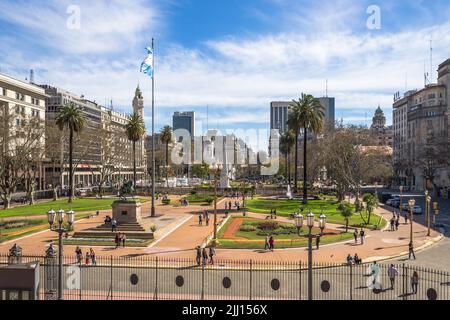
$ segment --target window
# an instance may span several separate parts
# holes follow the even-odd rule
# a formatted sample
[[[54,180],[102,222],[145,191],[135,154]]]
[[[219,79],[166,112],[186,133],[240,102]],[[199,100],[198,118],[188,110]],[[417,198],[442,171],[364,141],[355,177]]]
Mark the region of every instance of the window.
[[[3,96],[6,96],[7,94],[7,89],[3,88],[2,89],[1,91]]]

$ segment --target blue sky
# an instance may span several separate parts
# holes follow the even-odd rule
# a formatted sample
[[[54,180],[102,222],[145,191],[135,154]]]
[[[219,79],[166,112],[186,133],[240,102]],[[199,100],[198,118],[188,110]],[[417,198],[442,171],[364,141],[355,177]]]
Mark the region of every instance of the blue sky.
[[[381,104],[390,122],[393,93],[423,86],[424,62],[427,70],[437,70],[437,64],[450,57],[450,6],[443,0],[350,1],[272,0],[59,0],[37,1],[0,0],[0,71],[21,78],[27,77],[29,68],[35,69],[36,82],[58,86],[102,103],[112,99],[116,109],[129,113],[135,87],[140,82],[150,108],[150,82],[138,72],[139,64],[143,60],[146,46],[153,36],[156,40],[156,122],[158,128],[170,123],[173,111],[196,111],[198,120],[206,127],[206,106],[209,105],[209,126],[221,129],[269,129],[269,101],[297,99],[302,91],[319,96],[325,95],[325,82],[329,78],[329,95],[336,97],[336,116],[348,123],[362,124],[370,120],[377,106]],[[367,8],[371,5],[378,5],[381,11],[381,30],[367,29]],[[71,16],[66,10],[75,4],[80,10],[80,29],[70,29],[66,25]],[[429,39],[434,39],[434,59],[432,68],[429,61]],[[148,108],[146,120],[149,129],[151,121]],[[257,148],[265,147],[262,141]]]

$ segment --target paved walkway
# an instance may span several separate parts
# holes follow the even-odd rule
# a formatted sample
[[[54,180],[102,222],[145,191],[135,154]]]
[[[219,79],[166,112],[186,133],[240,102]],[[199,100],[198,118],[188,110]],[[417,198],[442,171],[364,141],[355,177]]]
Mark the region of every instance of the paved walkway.
[[[197,213],[213,209],[212,206],[203,206],[193,205],[186,207],[163,206],[158,204],[157,213],[174,219],[157,232],[157,240],[147,248],[126,248],[115,250],[109,247],[99,247],[95,249],[98,255],[129,256],[160,256],[174,258],[195,258],[194,248],[202,243],[213,231],[213,215],[210,216],[210,226],[198,226],[198,220]],[[353,240],[342,243],[323,245],[318,251],[314,250],[314,261],[319,262],[331,262],[340,263],[345,261],[347,255],[356,253],[364,260],[379,260],[404,254],[408,249],[410,225],[401,224],[399,230],[392,232],[387,230],[379,231],[366,230],[367,234],[364,245],[355,244]],[[226,259],[286,261],[307,261],[307,250],[303,249],[286,249],[269,252],[262,250],[240,250],[218,249],[217,254],[218,259]],[[53,232],[46,231],[17,240],[5,243],[0,245],[0,253],[6,253],[13,243],[17,242],[23,249],[25,254],[42,254],[49,243],[57,238]],[[426,227],[414,223],[414,244],[417,249],[433,244],[441,239],[441,235],[433,231],[431,237],[426,237]],[[94,227],[102,223],[105,215],[112,212],[106,211],[98,217],[77,222],[74,227],[76,231]],[[392,215],[387,209],[379,208],[378,213],[389,220]],[[143,207],[143,218],[148,217],[150,210],[150,203],[145,203]],[[66,253],[71,254],[76,248],[72,246],[65,246]],[[329,224],[328,228],[337,228],[338,226]],[[224,199],[219,204],[219,209],[223,207]],[[219,223],[224,215],[219,215]],[[173,197],[174,202],[180,197]],[[286,220],[284,217],[279,220]]]

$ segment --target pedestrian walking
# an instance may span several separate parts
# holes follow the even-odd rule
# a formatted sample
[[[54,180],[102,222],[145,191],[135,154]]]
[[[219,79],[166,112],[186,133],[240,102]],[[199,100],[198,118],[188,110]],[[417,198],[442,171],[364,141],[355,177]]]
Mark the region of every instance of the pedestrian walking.
[[[126,242],[127,238],[125,234],[122,234],[122,240],[121,238],[122,241],[122,245],[124,249],[126,245]]]
[[[210,219],[208,215],[207,215],[205,220],[206,224],[206,226],[209,226],[209,223]]]
[[[390,221],[390,227],[391,231],[394,231],[395,229],[395,221],[393,217]]]
[[[272,235],[269,239],[269,247],[270,251],[274,251],[274,239]]]
[[[77,263],[80,264],[82,263],[82,257],[83,259],[82,252],[81,248],[77,246],[76,250],[75,251],[77,259]]]
[[[88,252],[86,252],[86,257],[85,255],[86,259],[85,257],[85,263],[87,266],[90,265],[90,258],[91,260],[90,253]]]
[[[413,294],[417,294],[418,290],[419,280],[419,276],[417,272],[418,271],[414,271],[414,272],[411,278],[411,285],[413,293]]]
[[[201,264],[202,251],[200,246],[197,246],[196,249],[196,261],[198,266],[202,265]]]
[[[365,244],[364,243],[365,233],[364,229],[361,229],[360,234],[361,241],[361,245]]]
[[[409,245],[409,259],[411,259],[411,255],[414,259],[415,261],[416,259],[415,253],[414,251],[413,242],[410,242]]]
[[[354,231],[353,237],[354,235],[355,244],[359,243],[358,242],[358,231],[356,228]]]
[[[116,234],[115,237],[115,242],[116,246],[115,249],[117,249],[119,247],[120,243],[120,238],[119,234]]]
[[[395,221],[395,230],[398,231],[399,229],[400,222],[398,217]]]
[[[112,228],[112,232],[117,232],[117,221],[116,219],[112,219],[111,224]]]
[[[208,253],[206,248],[205,246],[202,250],[203,265],[206,265],[208,261]]]
[[[215,250],[213,246],[210,246],[209,248],[209,252],[210,264],[213,265],[214,265],[214,257],[216,253],[215,254]]]
[[[392,263],[388,269],[387,273],[389,278],[391,287],[389,288],[392,290],[394,290],[395,280],[398,275],[398,271]]]
[[[92,265],[96,266],[97,265],[96,256],[96,255],[93,249],[91,247],[90,249],[90,256],[92,261]]]
[[[203,218],[201,213],[199,213],[198,218],[199,222],[199,226],[202,226],[203,224]]]
[[[321,237],[322,236],[318,235],[316,237],[316,249],[319,250]]]
[[[229,210],[227,209],[228,207],[227,202],[225,202],[225,209],[224,207],[225,211]]]
[[[405,224],[409,223],[408,222],[408,215],[405,211],[404,216]]]
[[[270,237],[268,236],[266,236],[265,241],[265,251],[269,250],[270,248],[270,242],[269,244],[270,240]]]
[[[229,210],[232,210],[232,203],[233,202],[229,201]]]
[[[371,274],[373,277],[373,279],[372,284],[375,285],[378,281],[379,283],[378,279],[380,271],[380,267],[377,263],[377,261],[374,261],[373,265],[371,267]]]

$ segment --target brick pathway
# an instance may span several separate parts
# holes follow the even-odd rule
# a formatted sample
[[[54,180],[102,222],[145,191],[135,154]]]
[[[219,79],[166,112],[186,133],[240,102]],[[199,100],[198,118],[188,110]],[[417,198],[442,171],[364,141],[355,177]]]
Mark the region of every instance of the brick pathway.
[[[157,214],[180,215],[181,225],[169,224],[164,230],[160,230],[156,237],[165,237],[155,244],[145,248],[127,248],[116,250],[106,247],[99,247],[95,249],[98,255],[129,256],[160,256],[176,258],[191,258],[195,256],[194,248],[213,232],[213,216],[210,214],[210,226],[199,227],[197,214],[206,210],[212,210],[212,206],[203,206],[193,205],[186,207],[163,206],[159,204],[157,208]],[[319,262],[343,262],[348,254],[357,254],[364,259],[379,260],[405,253],[409,242],[409,231],[410,225],[401,224],[399,231],[391,232],[387,230],[379,231],[373,231],[367,230],[367,236],[364,245],[356,245],[353,240],[347,242],[322,246],[319,251],[314,250],[314,261]],[[218,258],[225,259],[288,261],[307,261],[307,253],[305,249],[292,249],[276,250],[272,252],[266,252],[262,250],[239,250],[217,249]],[[25,254],[42,254],[50,241],[55,240],[56,236],[53,232],[46,231],[16,241],[23,249]],[[426,237],[426,228],[419,224],[414,224],[415,247],[418,248],[429,245],[441,238],[439,233],[433,232],[431,237]],[[100,217],[79,221],[75,226],[76,231],[94,227],[101,223],[105,215],[111,213],[107,211],[102,213]],[[0,245],[0,253],[6,253],[15,241]],[[377,212],[389,220],[392,215],[389,211],[381,208]],[[143,205],[143,217],[150,213],[150,202]],[[66,253],[72,253],[76,247],[70,246],[65,246]],[[223,200],[219,204],[218,208],[222,208]],[[224,215],[219,215],[219,223]],[[176,201],[178,197],[172,199]]]

